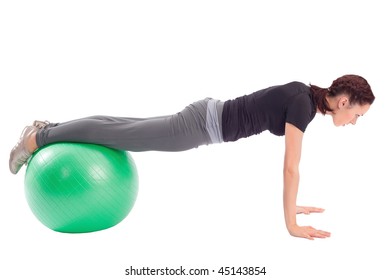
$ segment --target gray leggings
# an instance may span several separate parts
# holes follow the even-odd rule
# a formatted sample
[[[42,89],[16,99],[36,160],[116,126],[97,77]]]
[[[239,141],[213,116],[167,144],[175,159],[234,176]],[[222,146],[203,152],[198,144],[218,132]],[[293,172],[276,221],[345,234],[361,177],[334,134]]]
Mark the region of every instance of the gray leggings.
[[[57,142],[74,142],[98,144],[113,148],[118,149],[136,152],[143,151],[182,151],[214,143],[219,143],[223,141],[222,135],[221,122],[223,106],[223,102],[209,98],[193,103],[177,114],[167,116],[150,118],[136,118],[101,116],[94,116],[62,123],[51,123],[37,133],[37,141],[38,147]]]

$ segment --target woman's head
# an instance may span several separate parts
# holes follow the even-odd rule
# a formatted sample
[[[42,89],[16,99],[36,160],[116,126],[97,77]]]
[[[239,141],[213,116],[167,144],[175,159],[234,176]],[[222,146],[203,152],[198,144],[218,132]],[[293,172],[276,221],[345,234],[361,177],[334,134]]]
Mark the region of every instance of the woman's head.
[[[328,114],[332,115],[334,124],[337,126],[349,124],[356,124],[357,118],[363,115],[369,110],[370,106],[374,101],[375,97],[368,82],[362,77],[357,75],[345,75],[333,81],[332,85],[328,88],[321,88],[310,84],[319,112],[323,114]]]

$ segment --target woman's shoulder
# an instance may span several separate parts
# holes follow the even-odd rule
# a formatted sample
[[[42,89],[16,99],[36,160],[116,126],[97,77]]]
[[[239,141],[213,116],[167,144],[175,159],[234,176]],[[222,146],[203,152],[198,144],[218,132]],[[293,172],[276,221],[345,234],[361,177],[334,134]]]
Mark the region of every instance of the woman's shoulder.
[[[299,81],[294,81],[290,82],[284,85],[285,87],[301,90],[307,91],[310,90],[310,87],[304,83]]]
[[[293,81],[284,85],[282,90],[285,94],[287,99],[288,98],[290,102],[293,99],[297,99],[304,100],[308,101],[311,100],[311,91],[309,86],[301,82],[297,81]]]
[[[240,98],[247,98],[252,99],[256,101],[260,104],[264,102],[268,104],[270,102],[274,102],[278,104],[289,102],[292,98],[296,98],[300,96],[304,98],[309,98],[310,94],[311,94],[310,87],[303,83],[298,81],[293,81],[291,82],[277,85],[262,89],[249,95],[246,95]]]

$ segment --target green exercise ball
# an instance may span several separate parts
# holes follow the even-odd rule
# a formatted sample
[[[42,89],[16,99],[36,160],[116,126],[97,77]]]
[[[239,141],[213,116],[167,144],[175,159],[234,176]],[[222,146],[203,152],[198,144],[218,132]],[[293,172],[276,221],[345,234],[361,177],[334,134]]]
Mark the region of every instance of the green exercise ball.
[[[128,152],[117,150],[94,144],[68,143],[56,143],[44,147],[35,152],[28,163],[25,178],[25,193],[27,201],[34,215],[46,226],[55,231],[71,233],[81,233],[102,230],[116,225],[126,217],[134,205],[138,191],[138,176],[135,164],[131,156]]]

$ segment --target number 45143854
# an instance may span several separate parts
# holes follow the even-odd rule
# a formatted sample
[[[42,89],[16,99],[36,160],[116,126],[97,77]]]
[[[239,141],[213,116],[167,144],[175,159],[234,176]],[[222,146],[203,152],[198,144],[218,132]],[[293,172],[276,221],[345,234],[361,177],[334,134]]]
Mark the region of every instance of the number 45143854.
[[[225,276],[232,275],[232,276],[237,275],[243,275],[241,276],[250,275],[265,275],[266,273],[265,267],[221,267],[218,271],[218,273]]]

